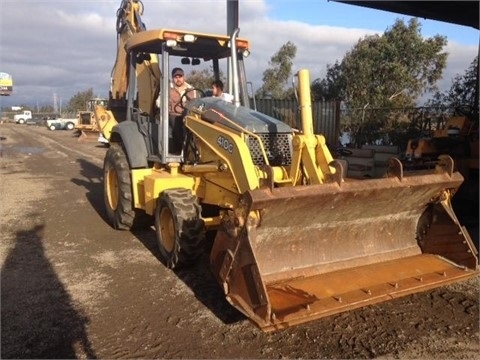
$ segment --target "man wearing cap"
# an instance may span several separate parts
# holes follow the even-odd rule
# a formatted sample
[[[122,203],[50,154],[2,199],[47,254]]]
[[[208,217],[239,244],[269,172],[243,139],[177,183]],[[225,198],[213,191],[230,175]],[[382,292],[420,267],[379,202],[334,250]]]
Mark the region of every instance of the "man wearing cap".
[[[172,152],[180,152],[182,144],[181,143],[183,139],[183,123],[182,114],[184,110],[184,106],[187,101],[196,97],[196,93],[191,85],[186,82],[184,78],[184,73],[183,69],[177,67],[172,70],[172,80],[169,97],[169,123],[172,130],[173,143]]]

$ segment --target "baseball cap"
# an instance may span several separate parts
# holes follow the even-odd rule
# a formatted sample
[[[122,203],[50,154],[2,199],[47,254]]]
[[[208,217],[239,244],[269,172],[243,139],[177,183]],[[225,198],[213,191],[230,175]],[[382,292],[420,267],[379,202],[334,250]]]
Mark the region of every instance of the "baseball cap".
[[[179,75],[183,76],[184,74],[183,70],[182,69],[177,67],[172,70],[172,77],[176,77],[174,76]]]

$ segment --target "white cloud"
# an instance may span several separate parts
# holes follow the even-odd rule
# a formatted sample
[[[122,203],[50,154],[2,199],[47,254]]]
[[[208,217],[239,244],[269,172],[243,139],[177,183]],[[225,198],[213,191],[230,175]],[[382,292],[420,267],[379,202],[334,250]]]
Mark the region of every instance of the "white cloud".
[[[121,0],[86,0],[78,2],[61,0],[1,0],[0,5],[0,71],[12,74],[14,82],[14,93],[8,97],[2,97],[0,105],[8,106],[20,104],[52,103],[54,93],[65,102],[77,92],[92,88],[98,96],[108,96],[110,74],[116,54],[116,12]],[[256,87],[261,86],[262,73],[267,68],[270,58],[287,40],[297,45],[297,54],[294,63],[295,70],[306,68],[310,70],[311,80],[324,76],[327,65],[342,59],[361,37],[377,33],[373,30],[305,24],[297,20],[285,21],[272,20],[268,15],[269,8],[263,0],[239,1],[240,36],[250,39],[252,54],[246,61],[247,75]],[[226,33],[226,0],[204,0],[150,1],[144,0],[145,12],[142,17],[147,29],[160,28],[178,28],[209,32]],[[466,46],[450,42],[445,50],[450,53],[443,80],[439,84],[441,88],[448,88],[454,75],[464,72],[478,51],[476,46]]]
[[[449,41],[444,51],[448,52],[448,71],[444,74],[442,82],[450,84],[454,76],[458,74],[463,74],[478,53],[478,48],[474,46],[469,46],[461,45],[457,43]]]
[[[261,80],[261,75],[268,66],[268,63],[272,55],[279,50],[282,45],[289,41],[297,46],[297,52],[294,62],[294,70],[305,69],[309,69],[311,80],[325,75],[327,64],[332,64],[336,61],[341,60],[347,51],[351,49],[360,38],[375,33],[374,31],[355,29],[339,28],[328,26],[314,26],[294,21],[282,22],[271,21],[261,25],[263,36],[259,36],[255,29],[255,23],[250,27],[246,27],[247,37],[252,38],[252,57],[257,57],[260,61],[257,62],[258,66],[252,69],[254,74],[260,74],[253,78]]]

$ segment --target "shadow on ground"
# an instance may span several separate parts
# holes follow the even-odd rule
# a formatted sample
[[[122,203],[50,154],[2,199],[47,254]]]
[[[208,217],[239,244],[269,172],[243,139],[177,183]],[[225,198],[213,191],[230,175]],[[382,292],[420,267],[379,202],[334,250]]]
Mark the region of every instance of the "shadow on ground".
[[[71,179],[71,181],[76,185],[84,187],[87,191],[87,199],[93,208],[104,221],[107,224],[109,224],[105,209],[103,195],[103,169],[96,165],[84,159],[76,159],[80,166],[80,177]]]
[[[227,301],[222,289],[218,283],[210,270],[209,257],[209,251],[210,247],[206,244],[204,252],[192,266],[179,269],[172,270],[178,278],[184,282],[192,291],[196,298],[214,314],[219,319],[226,324],[233,324],[246,318],[230,304]],[[156,257],[159,262],[166,266],[160,255],[156,238],[156,232],[152,229],[132,232],[135,236],[152,255]]]
[[[211,272],[209,266],[208,252],[210,247],[206,245],[204,254],[191,267],[179,270],[175,270],[175,274],[192,290],[198,300],[200,301],[208,308],[224,323],[233,323],[244,319],[244,316],[234,308],[226,301],[224,293]],[[109,227],[110,225],[106,216],[105,207],[103,197],[103,185],[102,181],[103,171],[100,167],[84,159],[77,160],[81,167],[80,173],[81,177],[70,180],[77,185],[85,187],[87,191],[87,200]],[[158,261],[163,263],[158,248],[155,231],[154,232],[153,228],[144,230],[136,230],[132,232],[143,245]]]
[[[44,225],[35,226],[29,230],[17,231],[15,245],[8,255],[1,270],[1,358],[57,358],[68,359],[77,358],[76,349],[89,359],[97,358],[91,346],[86,330],[89,320],[80,310],[76,309],[69,294],[62,284],[46,256],[42,242]],[[29,214],[30,218],[39,214]]]

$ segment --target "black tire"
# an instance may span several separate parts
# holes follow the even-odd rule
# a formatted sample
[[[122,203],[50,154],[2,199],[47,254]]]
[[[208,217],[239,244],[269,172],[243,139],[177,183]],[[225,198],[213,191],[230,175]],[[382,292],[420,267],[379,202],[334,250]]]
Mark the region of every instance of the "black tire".
[[[153,224],[153,217],[148,215],[142,210],[133,208],[133,203],[132,186],[128,161],[124,150],[120,143],[113,143],[106,152],[103,169],[104,173],[104,200],[107,216],[113,228],[121,230],[128,230],[145,228]]]
[[[73,123],[69,122],[66,124],[66,129],[69,130],[73,130],[75,126]]]
[[[52,131],[56,130],[56,126],[55,125],[51,125],[50,124],[49,129]]]
[[[203,253],[203,246],[205,235],[205,229],[203,220],[201,218],[201,208],[198,203],[196,197],[192,195],[190,190],[181,188],[165,190],[158,199],[155,214],[155,223],[156,235],[162,259],[167,267],[171,269],[189,266],[194,264],[196,259]]]

